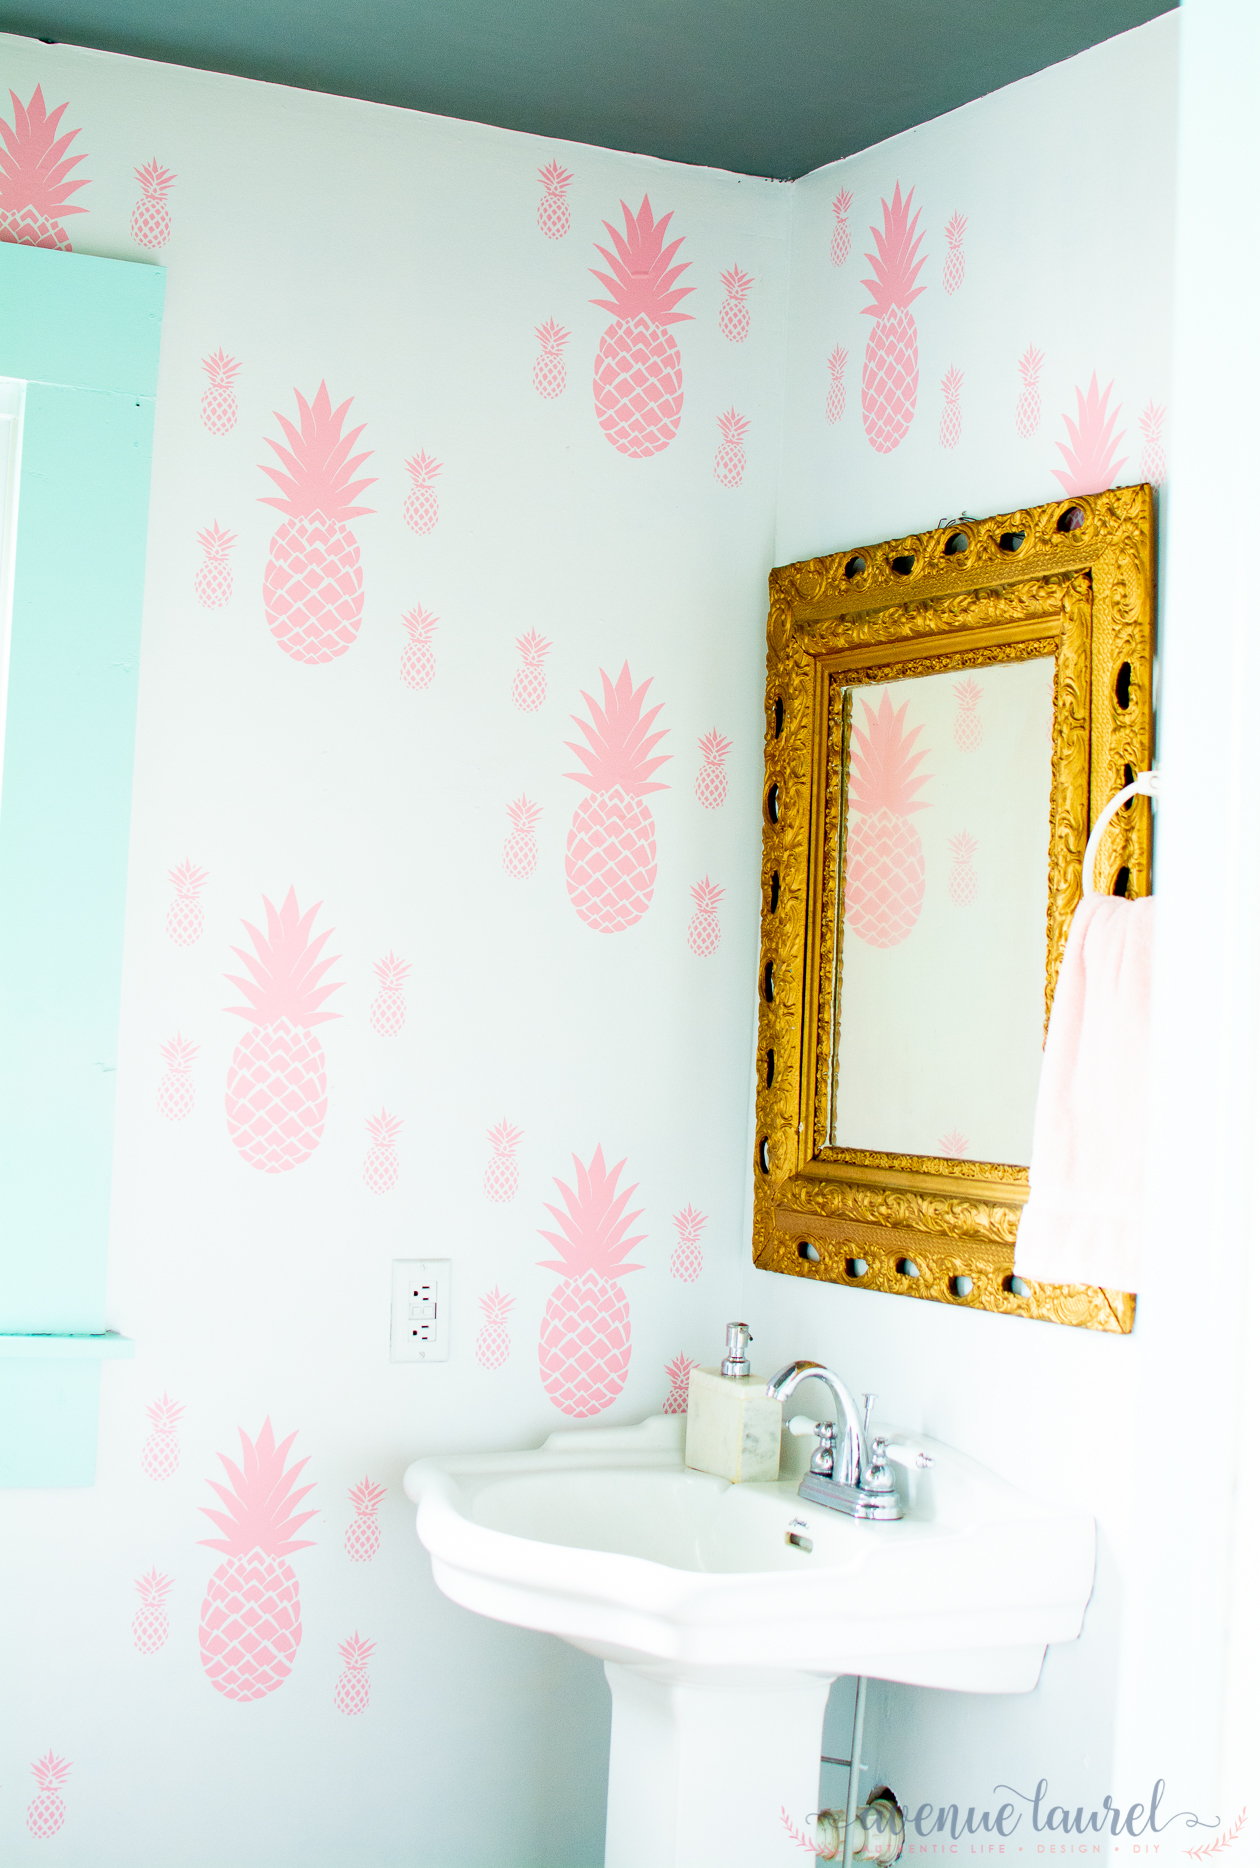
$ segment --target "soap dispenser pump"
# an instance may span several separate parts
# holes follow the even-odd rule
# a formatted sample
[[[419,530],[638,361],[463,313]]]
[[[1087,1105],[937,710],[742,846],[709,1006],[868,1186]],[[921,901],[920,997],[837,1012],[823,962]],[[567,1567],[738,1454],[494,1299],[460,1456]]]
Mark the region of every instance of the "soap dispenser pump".
[[[767,1396],[765,1378],[754,1375],[747,1349],[753,1338],[746,1322],[730,1322],[726,1329],[726,1352],[718,1368],[692,1368],[689,1381],[685,1462],[688,1467],[714,1474],[733,1483],[753,1481],[772,1482],[778,1479],[783,1404]]]

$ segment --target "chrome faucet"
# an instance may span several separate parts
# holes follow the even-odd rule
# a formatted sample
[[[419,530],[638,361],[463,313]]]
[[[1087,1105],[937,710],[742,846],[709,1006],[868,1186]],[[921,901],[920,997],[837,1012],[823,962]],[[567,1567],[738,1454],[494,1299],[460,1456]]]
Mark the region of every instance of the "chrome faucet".
[[[902,1517],[903,1509],[886,1456],[886,1443],[882,1436],[869,1437],[870,1416],[876,1396],[864,1395],[865,1419],[860,1417],[855,1400],[839,1377],[822,1363],[800,1359],[783,1367],[767,1385],[767,1395],[774,1400],[786,1401],[803,1381],[814,1377],[831,1388],[837,1408],[837,1423],[790,1422],[791,1431],[817,1431],[818,1440],[809,1468],[798,1489],[798,1495],[861,1520],[891,1521]],[[841,1418],[844,1424],[843,1441],[837,1456],[836,1439]]]

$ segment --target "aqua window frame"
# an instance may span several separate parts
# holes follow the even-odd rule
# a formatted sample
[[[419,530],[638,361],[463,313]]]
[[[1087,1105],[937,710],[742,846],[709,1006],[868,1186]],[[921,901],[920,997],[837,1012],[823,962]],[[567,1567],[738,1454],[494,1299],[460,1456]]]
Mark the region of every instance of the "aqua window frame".
[[[80,1486],[94,1483],[101,1361],[133,1349],[105,1325],[115,1080],[141,623],[155,400],[165,273],[158,267],[0,244],[0,376],[23,387],[0,795],[0,1486]]]

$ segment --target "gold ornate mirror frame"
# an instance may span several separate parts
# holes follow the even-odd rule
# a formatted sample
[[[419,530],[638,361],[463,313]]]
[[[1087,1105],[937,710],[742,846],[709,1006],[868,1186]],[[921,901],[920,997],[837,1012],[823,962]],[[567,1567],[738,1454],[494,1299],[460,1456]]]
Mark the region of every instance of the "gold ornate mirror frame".
[[[864,684],[1045,656],[1054,658],[1046,982],[1047,1015],[1072,913],[1081,896],[1083,852],[1093,820],[1117,789],[1151,764],[1154,619],[1152,494],[1144,485],[1118,489],[978,521],[965,518],[934,531],[783,567],[771,573],[768,636],[757,1115],[754,1169],[754,1262],[763,1269],[946,1303],[1116,1332],[1132,1329],[1134,1298],[1118,1291],[1021,1282],[1014,1275],[1014,1237],[1028,1190],[1027,1165],[904,1155],[830,1145],[828,1121],[837,890],[843,890],[841,737],[844,691]],[[1150,890],[1151,822],[1146,799],[1114,817],[1098,859],[1098,886],[1137,897]]]

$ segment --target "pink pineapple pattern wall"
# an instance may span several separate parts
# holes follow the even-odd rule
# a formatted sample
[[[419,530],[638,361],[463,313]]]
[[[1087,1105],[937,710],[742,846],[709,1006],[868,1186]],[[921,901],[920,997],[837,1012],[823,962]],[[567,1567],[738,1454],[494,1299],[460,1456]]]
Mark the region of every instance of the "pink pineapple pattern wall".
[[[401,654],[399,677],[404,686],[414,691],[426,690],[433,682],[436,668],[432,639],[440,618],[418,605],[403,614],[402,623],[408,637]]]
[[[434,531],[439,519],[439,502],[434,483],[442,469],[442,463],[422,451],[407,460],[405,464],[411,483],[404,501],[404,520],[410,530],[418,536],[426,536]]]
[[[631,1315],[621,1280],[643,1267],[625,1262],[626,1254],[646,1236],[626,1234],[642,1210],[624,1211],[637,1186],[616,1189],[625,1160],[607,1170],[600,1145],[587,1165],[573,1156],[574,1186],[555,1179],[564,1207],[545,1206],[560,1230],[539,1229],[542,1237],[557,1250],[559,1257],[538,1262],[545,1269],[562,1274],[547,1300],[540,1328],[539,1361],[543,1388],[555,1407],[573,1419],[586,1419],[605,1411],[620,1395],[628,1374],[631,1350]]]
[[[406,1021],[406,1006],[404,986],[411,969],[409,963],[395,955],[392,948],[389,953],[375,962],[373,967],[378,983],[378,990],[369,1007],[369,1023],[378,1036],[389,1038],[398,1037],[403,1029]]]
[[[954,685],[953,691],[958,704],[953,724],[953,739],[959,751],[969,753],[978,750],[983,740],[983,723],[978,710],[980,701],[983,697],[983,688],[969,676]]]
[[[483,1320],[475,1341],[475,1358],[480,1367],[491,1372],[505,1366],[511,1356],[511,1342],[506,1322],[515,1304],[514,1297],[501,1293],[496,1285],[492,1290],[483,1294],[478,1300]]]
[[[483,1174],[483,1190],[487,1198],[496,1203],[506,1203],[514,1199],[519,1188],[519,1165],[515,1156],[525,1133],[505,1119],[486,1131],[492,1151]]]
[[[180,946],[189,947],[198,943],[204,928],[204,910],[200,898],[208,873],[187,860],[167,873],[176,893],[166,910],[166,930],[171,941]]]
[[[969,1139],[955,1128],[939,1138],[938,1147],[940,1154],[945,1157],[958,1158],[966,1158],[970,1147]]]
[[[916,771],[929,752],[914,748],[923,726],[906,731],[907,700],[895,713],[886,690],[876,710],[862,700],[866,728],[853,723],[848,796],[850,819],[844,886],[844,922],[861,940],[877,948],[892,948],[907,938],[918,921],[924,898],[925,870],[922,841],[911,815],[929,807],[929,801],[917,795],[932,775]]]
[[[721,941],[721,928],[717,913],[718,907],[724,896],[724,889],[712,883],[707,876],[690,888],[694,909],[687,927],[687,947],[692,954],[699,958],[710,958],[716,953]]]
[[[509,803],[506,808],[512,828],[504,842],[501,861],[504,872],[513,879],[524,880],[535,874],[538,857],[535,829],[542,815],[541,807],[522,794],[520,798]]]
[[[379,1114],[368,1118],[366,1124],[372,1142],[364,1158],[362,1174],[363,1182],[372,1193],[380,1195],[393,1191],[399,1179],[399,1162],[397,1150],[397,1138],[403,1125],[402,1121],[382,1108]]]
[[[200,1542],[227,1555],[209,1579],[200,1614],[199,1641],[202,1666],[213,1688],[231,1701],[250,1702],[274,1693],[290,1675],[302,1638],[299,1579],[286,1558],[314,1542],[293,1534],[318,1514],[313,1508],[299,1513],[295,1508],[314,1488],[295,1484],[308,1462],[306,1457],[285,1465],[295,1432],[277,1446],[269,1417],[254,1441],[240,1428],[240,1464],[219,1453],[228,1482],[208,1481],[224,1509],[200,1508],[222,1534]]]
[[[978,845],[976,840],[964,829],[949,839],[949,846],[953,860],[948,881],[948,892],[950,900],[958,907],[968,907],[974,904],[978,890],[978,879],[972,864]]]
[[[134,170],[136,180],[140,185],[140,195],[133,208],[130,223],[132,236],[136,243],[152,250],[160,250],[170,241],[172,229],[171,217],[167,196],[178,177],[154,160]]]
[[[852,243],[848,220],[854,199],[849,189],[841,189],[832,202],[834,222],[831,234],[830,259],[832,267],[841,268],[849,258]]]
[[[354,471],[370,457],[371,450],[350,454],[365,424],[342,433],[353,397],[333,409],[326,383],[322,380],[311,404],[295,389],[300,421],[298,428],[278,411],[273,412],[288,445],[265,438],[282,466],[259,465],[280,491],[276,496],[260,496],[260,502],[288,515],[272,537],[264,579],[264,608],[268,626],[281,649],[295,661],[321,665],[342,656],[357,638],[363,617],[363,581],[359,543],[347,522],[374,509],[353,503],[357,495],[375,482],[373,478],[353,479]]]
[[[532,374],[533,386],[540,397],[552,401],[563,393],[567,385],[567,369],[563,350],[570,340],[571,333],[556,323],[552,318],[535,328],[535,335],[540,347],[539,354],[535,360]]]
[[[170,1121],[184,1120],[194,1111],[196,1094],[192,1067],[200,1048],[197,1044],[184,1040],[178,1032],[170,1041],[160,1047],[166,1068],[158,1087],[156,1101],[159,1113]]]
[[[1152,398],[1138,419],[1144,438],[1139,470],[1140,480],[1157,486],[1163,484],[1166,476],[1166,459],[1163,434],[1166,411],[1164,407],[1156,405]]]
[[[624,231],[604,222],[613,250],[596,245],[611,271],[591,270],[612,296],[590,302],[617,315],[604,332],[595,361],[594,392],[597,421],[613,447],[633,459],[647,458],[664,450],[676,437],[683,409],[682,356],[670,327],[691,319],[692,314],[675,309],[692,288],[675,284],[691,262],[672,263],[683,241],[681,236],[663,245],[673,211],[656,220],[646,193],[637,216],[623,200]]]
[[[952,365],[940,382],[944,401],[940,420],[939,439],[942,448],[952,450],[957,447],[961,438],[961,418],[960,399],[964,374]]]
[[[347,1526],[344,1539],[344,1551],[351,1561],[361,1563],[371,1561],[379,1551],[381,1534],[377,1514],[386,1494],[386,1488],[366,1477],[348,1491],[348,1496],[354,1508],[354,1514]]]
[[[945,228],[945,237],[947,249],[942,276],[943,289],[947,295],[953,296],[962,286],[965,276],[965,253],[963,243],[968,218],[954,212]]]
[[[748,419],[739,414],[732,406],[717,418],[721,439],[714,459],[714,477],[720,485],[732,488],[742,485],[746,464],[744,438],[750,425]]]
[[[166,1599],[172,1586],[172,1578],[159,1573],[155,1566],[146,1574],[136,1579],[134,1585],[141,1598],[141,1607],[134,1615],[131,1625],[133,1647],[139,1653],[148,1655],[160,1651],[166,1644],[170,1631]]]
[[[1030,343],[1018,362],[1021,385],[1016,401],[1015,418],[1016,433],[1022,438],[1030,438],[1040,425],[1041,415],[1040,375],[1045,354]]]
[[[862,282],[872,297],[861,313],[876,320],[866,342],[861,389],[862,420],[869,444],[879,453],[892,452],[908,434],[917,405],[919,365],[917,325],[909,306],[927,289],[915,283],[928,255],[918,255],[923,236],[917,231],[921,210],[910,216],[914,188],[903,198],[898,181],[891,204],[882,199],[883,228],[870,227],[877,251],[865,256],[875,276]]]
[[[574,179],[574,175],[554,160],[537,172],[543,191],[537,205],[536,217],[539,230],[548,238],[554,240],[562,238],[569,232],[571,223],[567,192]]]
[[[86,152],[69,155],[70,144],[82,133],[78,128],[61,132],[60,126],[68,101],[48,112],[41,87],[38,83],[25,106],[14,91],[9,92],[13,115],[13,125],[0,118],[0,241],[68,252],[73,248],[61,222],[88,209],[71,201],[71,196],[90,183],[87,176],[71,179],[71,173],[86,157]]]
[[[685,1414],[688,1408],[690,1371],[697,1365],[694,1359],[681,1353],[666,1365],[666,1372],[669,1382],[669,1389],[661,1411],[666,1414]]]
[[[338,1711],[351,1716],[366,1713],[370,1702],[370,1681],[367,1668],[376,1644],[361,1639],[357,1632],[339,1645],[338,1651],[344,1664],[334,1690],[334,1705]]]
[[[150,1430],[141,1447],[140,1462],[143,1475],[155,1482],[164,1482],[173,1477],[179,1467],[181,1450],[177,1434],[178,1425],[185,1411],[183,1405],[173,1400],[164,1392],[160,1398],[146,1405],[145,1411],[150,1424]]]
[[[233,575],[228,555],[237,542],[236,534],[221,529],[216,521],[209,527],[198,532],[197,538],[203,553],[203,560],[195,575],[194,584],[195,593],[200,606],[209,609],[223,608],[230,600],[233,590]]]
[[[742,343],[746,341],[750,328],[750,313],[747,301],[748,293],[755,282],[753,277],[736,266],[719,274],[725,295],[719,310],[719,330],[729,343]]]
[[[732,748],[732,742],[715,729],[700,737],[698,744],[702,755],[702,763],[696,777],[694,789],[697,801],[708,810],[720,809],[726,800],[728,789],[728,775],[725,768],[725,762]]]
[[[1116,484],[1126,459],[1117,452],[1124,439],[1124,431],[1115,432],[1121,407],[1108,408],[1113,382],[1100,393],[1095,371],[1087,390],[1076,387],[1076,420],[1064,413],[1063,421],[1068,440],[1056,444],[1064,463],[1062,468],[1054,470],[1054,477],[1068,495],[1097,493]]]
[[[565,742],[586,769],[564,775],[587,788],[588,794],[574,813],[566,844],[566,881],[571,902],[580,918],[596,932],[621,932],[638,923],[652,902],[657,871],[655,822],[644,797],[668,787],[650,776],[673,755],[649,756],[669,730],[649,731],[661,709],[661,703],[643,712],[643,705],[652,677],[635,689],[627,662],[614,683],[602,668],[603,706],[583,691],[590,717],[570,716],[588,743]]]
[[[831,425],[838,425],[844,416],[846,404],[845,372],[848,360],[848,350],[837,344],[828,357],[828,367],[830,378],[824,408],[826,420]]]
[[[51,1749],[46,1755],[33,1763],[31,1769],[38,1786],[37,1792],[28,1805],[25,1818],[28,1831],[36,1839],[49,1839],[63,1828],[66,1818],[66,1810],[61,1791],[72,1769],[71,1762],[55,1755]]]
[[[545,660],[553,645],[532,629],[516,639],[515,645],[521,660],[513,675],[511,685],[511,697],[513,704],[519,711],[532,713],[539,710],[546,699],[547,687]]]
[[[251,977],[227,976],[249,1003],[226,1008],[249,1023],[249,1029],[236,1046],[229,1068],[225,1100],[229,1135],[245,1162],[270,1175],[290,1171],[308,1159],[322,1139],[327,1111],[326,1061],[315,1027],[341,1015],[321,1008],[342,983],[322,978],[339,956],[320,957],[331,928],[316,936],[311,931],[322,902],[301,913],[292,885],[279,911],[265,896],[266,934],[247,921],[243,924],[255,951],[233,948]]]
[[[235,383],[241,364],[221,348],[203,358],[201,366],[210,380],[201,397],[200,410],[202,425],[208,433],[223,437],[236,428],[239,413]]]
[[[669,1268],[671,1277],[681,1282],[692,1283],[698,1279],[703,1269],[703,1253],[699,1236],[707,1223],[707,1217],[689,1204],[673,1216],[673,1223],[678,1233],[677,1241],[672,1251]]]

